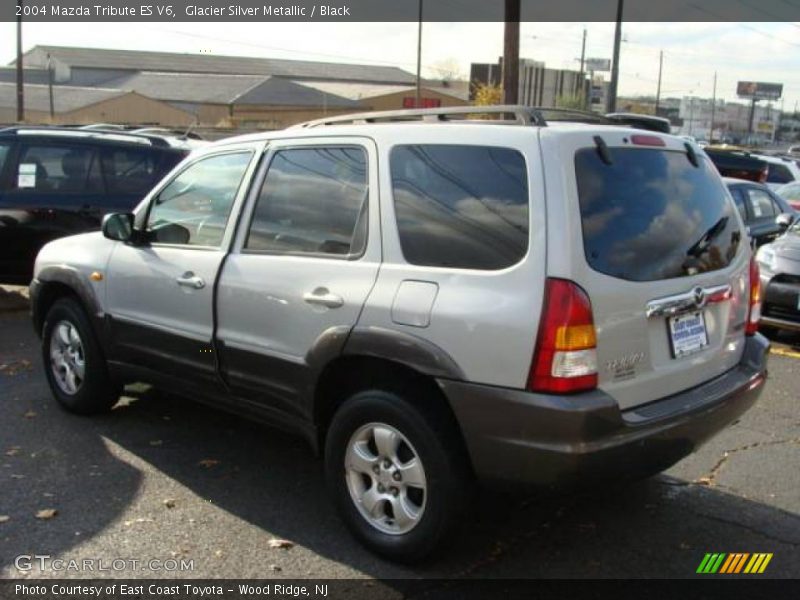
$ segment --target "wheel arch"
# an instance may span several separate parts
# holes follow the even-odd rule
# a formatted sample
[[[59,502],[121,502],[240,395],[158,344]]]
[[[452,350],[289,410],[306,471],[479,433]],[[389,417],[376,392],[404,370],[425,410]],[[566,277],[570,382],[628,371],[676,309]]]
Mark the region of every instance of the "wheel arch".
[[[46,316],[53,304],[62,297],[71,297],[78,301],[87,313],[97,334],[101,333],[98,326],[104,314],[95,290],[77,270],[71,267],[63,266],[44,268],[31,284],[31,312],[34,328],[37,335],[41,336]]]

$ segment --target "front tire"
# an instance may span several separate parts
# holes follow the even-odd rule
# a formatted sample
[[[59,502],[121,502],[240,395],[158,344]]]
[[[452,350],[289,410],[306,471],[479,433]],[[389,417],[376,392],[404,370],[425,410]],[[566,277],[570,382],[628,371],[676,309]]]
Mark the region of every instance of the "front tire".
[[[423,559],[441,547],[460,524],[472,493],[472,488],[467,459],[454,423],[439,411],[420,409],[396,393],[380,390],[369,390],[357,393],[347,400],[335,414],[328,433],[325,452],[325,466],[327,482],[341,516],[356,538],[376,554],[401,562],[413,562]]]
[[[42,357],[49,386],[55,398],[64,409],[77,414],[88,415],[107,411],[118,401],[119,387],[113,384],[108,375],[106,361],[83,308],[77,301],[71,298],[63,298],[56,301],[48,311],[43,328],[42,343]]]

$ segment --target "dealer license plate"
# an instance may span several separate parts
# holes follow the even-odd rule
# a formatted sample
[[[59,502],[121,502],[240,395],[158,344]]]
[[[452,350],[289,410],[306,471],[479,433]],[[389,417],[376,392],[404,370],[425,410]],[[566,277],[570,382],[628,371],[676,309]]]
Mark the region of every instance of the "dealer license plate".
[[[703,312],[696,312],[687,314],[675,316],[668,319],[669,328],[673,357],[680,358],[697,352],[708,346],[708,339]]]

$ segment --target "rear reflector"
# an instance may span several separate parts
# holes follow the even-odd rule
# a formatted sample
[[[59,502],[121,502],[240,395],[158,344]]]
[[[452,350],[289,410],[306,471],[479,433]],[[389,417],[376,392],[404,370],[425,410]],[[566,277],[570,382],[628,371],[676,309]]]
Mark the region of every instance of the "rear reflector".
[[[666,145],[665,141],[661,138],[657,136],[651,135],[645,135],[637,134],[631,136],[631,143],[637,145],[659,147],[665,147]]]
[[[757,263],[755,257],[751,257],[749,273],[750,283],[749,304],[745,331],[746,335],[752,336],[756,334],[761,316],[761,309],[762,301],[761,292],[760,271]]]
[[[543,307],[535,351],[529,375],[528,389],[537,392],[565,394],[596,389],[598,382],[596,348],[596,337],[590,300],[585,291],[576,284],[567,280],[548,278],[546,282]]]

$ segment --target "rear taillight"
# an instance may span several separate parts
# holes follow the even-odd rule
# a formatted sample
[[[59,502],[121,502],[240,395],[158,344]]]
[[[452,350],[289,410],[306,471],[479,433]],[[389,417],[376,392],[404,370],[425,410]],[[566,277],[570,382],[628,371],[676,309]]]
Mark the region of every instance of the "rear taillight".
[[[596,338],[591,303],[585,291],[576,284],[567,280],[548,278],[546,282],[542,315],[535,350],[528,381],[528,390],[537,392],[565,394],[595,389],[598,383],[596,348]]]
[[[749,303],[745,332],[749,336],[755,335],[758,330],[759,321],[761,316],[761,306],[762,302],[761,291],[760,273],[758,265],[754,257],[752,257],[750,262],[749,275],[750,280]]]

